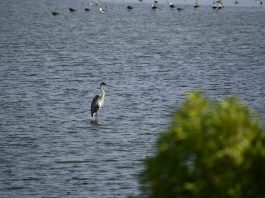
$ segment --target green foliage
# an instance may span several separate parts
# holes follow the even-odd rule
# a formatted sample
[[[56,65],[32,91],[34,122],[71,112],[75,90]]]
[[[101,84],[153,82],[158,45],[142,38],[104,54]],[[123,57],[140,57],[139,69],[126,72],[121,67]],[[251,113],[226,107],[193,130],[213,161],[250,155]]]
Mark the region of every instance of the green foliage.
[[[262,130],[256,118],[253,118],[253,112],[241,103],[235,98],[228,99],[217,102],[213,102],[203,97],[201,93],[190,93],[186,100],[173,116],[173,122],[169,129],[162,134],[157,142],[156,155],[145,160],[145,168],[142,173],[140,178],[141,186],[141,193],[139,197],[175,198],[176,197],[199,197],[203,198],[207,197],[222,198],[265,197],[265,134]]]

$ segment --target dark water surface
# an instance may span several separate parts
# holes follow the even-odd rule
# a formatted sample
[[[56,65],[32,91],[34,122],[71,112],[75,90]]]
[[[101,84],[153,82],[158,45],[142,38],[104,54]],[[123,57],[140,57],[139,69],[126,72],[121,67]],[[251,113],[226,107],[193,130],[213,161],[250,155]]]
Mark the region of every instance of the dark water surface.
[[[222,10],[212,10],[210,6],[197,9],[190,7],[181,12],[169,9],[165,4],[160,11],[155,12],[150,9],[150,4],[135,4],[135,9],[129,12],[125,8],[127,4],[108,4],[108,14],[101,14],[94,8],[89,12],[84,11],[88,1],[80,1],[1,0],[0,5],[0,197],[96,197],[113,198],[124,197],[138,192],[137,175],[142,168],[141,160],[146,156],[152,154],[152,149],[158,134],[166,128],[170,122],[170,114],[184,99],[187,92],[194,89],[202,89],[210,98],[223,98],[233,95],[239,95],[241,101],[253,108],[261,115],[264,123],[265,111],[265,9],[259,8],[226,7]],[[105,103],[100,115],[100,125],[91,124],[90,111],[90,104],[95,94],[99,93],[98,86],[102,81],[111,84],[113,88],[108,88]],[[70,13],[68,7],[75,7],[78,12]],[[51,16],[52,9],[59,12],[59,16]]]

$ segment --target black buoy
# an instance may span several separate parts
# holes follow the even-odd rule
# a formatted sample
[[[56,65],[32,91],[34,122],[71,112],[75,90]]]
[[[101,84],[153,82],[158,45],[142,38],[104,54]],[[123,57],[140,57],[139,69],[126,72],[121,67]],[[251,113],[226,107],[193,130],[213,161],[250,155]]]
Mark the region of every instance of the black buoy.
[[[72,8],[69,8],[70,13],[71,12],[75,12],[76,10]]]
[[[130,5],[128,5],[127,8],[128,10],[132,10],[134,7]]]
[[[172,3],[170,3],[169,7],[172,8],[174,8],[176,6]]]
[[[59,15],[59,13],[55,11],[52,11],[52,15],[55,16]]]
[[[156,5],[152,5],[151,9],[152,7],[152,10],[158,10],[159,9]]]
[[[90,9],[89,8],[85,8],[85,11],[90,11]]]
[[[179,11],[181,11],[185,9],[183,8],[177,7],[179,8],[175,8]]]

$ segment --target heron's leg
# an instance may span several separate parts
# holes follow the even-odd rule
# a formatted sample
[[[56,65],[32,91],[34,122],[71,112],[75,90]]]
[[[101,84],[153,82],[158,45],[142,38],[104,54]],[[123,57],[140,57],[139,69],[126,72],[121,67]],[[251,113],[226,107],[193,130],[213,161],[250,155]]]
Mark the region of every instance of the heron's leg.
[[[98,112],[96,112],[95,115],[95,121],[98,122]]]

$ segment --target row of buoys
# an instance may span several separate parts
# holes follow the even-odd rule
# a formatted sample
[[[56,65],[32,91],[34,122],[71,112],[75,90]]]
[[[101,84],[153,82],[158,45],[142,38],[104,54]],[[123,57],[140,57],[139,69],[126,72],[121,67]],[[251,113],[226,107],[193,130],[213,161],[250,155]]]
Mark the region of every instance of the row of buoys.
[[[59,12],[56,11],[52,11],[52,15],[55,16],[59,15]],[[67,9],[71,12],[73,12],[77,11],[77,10],[73,8],[71,8]],[[86,8],[83,10],[87,11],[90,11],[90,8]]]
[[[172,2],[171,4],[170,2],[169,7],[173,9],[174,8],[176,8],[176,10],[181,11],[185,9],[183,8],[175,6]],[[154,4],[150,7],[154,10],[159,10],[159,8],[157,4],[157,1],[154,1]]]
[[[159,7],[157,5],[157,1],[154,1],[154,3],[151,7],[152,10],[159,10]],[[176,10],[180,11],[184,10],[184,8],[176,7],[174,4],[170,3],[169,6],[171,8],[176,8]],[[52,11],[52,15],[55,16],[59,15],[59,12],[55,11]],[[134,7],[130,5],[128,5],[127,8],[127,10],[131,10],[135,8]],[[73,12],[77,11],[77,10],[73,8],[69,8],[67,9],[71,12]],[[101,8],[100,7],[100,12],[105,13],[105,10]],[[86,8],[83,10],[87,11],[90,11],[90,8]]]
[[[52,15],[55,16],[59,15],[59,12],[55,11],[52,11]],[[71,8],[67,9],[71,12],[73,12],[77,11],[77,10],[73,8]],[[129,5],[128,7],[127,5],[127,8],[128,10],[132,10],[134,7]],[[100,12],[105,13],[105,10],[104,9],[100,7],[99,10]],[[90,8],[86,8],[83,10],[87,11],[90,11]]]

